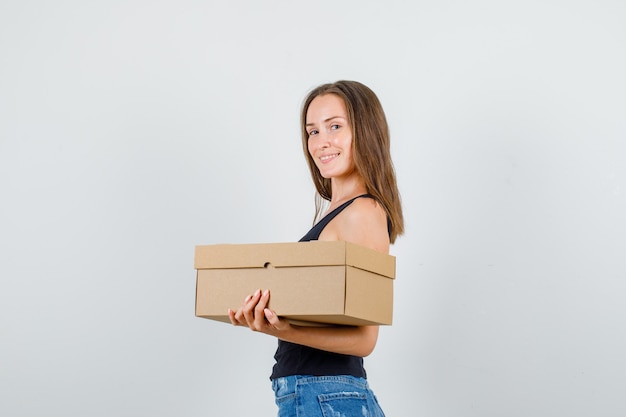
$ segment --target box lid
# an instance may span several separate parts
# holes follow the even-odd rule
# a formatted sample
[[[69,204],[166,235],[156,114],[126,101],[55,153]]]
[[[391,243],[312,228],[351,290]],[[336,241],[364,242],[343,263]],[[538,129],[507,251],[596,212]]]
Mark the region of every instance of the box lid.
[[[232,244],[204,245],[196,246],[195,255],[195,269],[228,269],[232,268],[295,267],[330,265],[346,265],[369,271],[395,279],[395,257],[358,245],[343,241],[311,241],[305,242],[250,244]]]

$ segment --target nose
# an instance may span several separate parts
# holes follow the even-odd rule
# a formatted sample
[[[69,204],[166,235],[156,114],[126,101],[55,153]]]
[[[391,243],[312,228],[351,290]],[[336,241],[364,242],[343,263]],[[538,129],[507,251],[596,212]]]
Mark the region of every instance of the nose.
[[[318,148],[323,149],[328,148],[330,145],[330,136],[328,133],[324,132],[320,132],[317,136],[318,141],[317,146],[318,144]]]
[[[309,152],[313,153],[319,151],[323,151],[331,146],[331,137],[327,132],[321,131],[314,135],[309,137],[308,142],[308,146]]]

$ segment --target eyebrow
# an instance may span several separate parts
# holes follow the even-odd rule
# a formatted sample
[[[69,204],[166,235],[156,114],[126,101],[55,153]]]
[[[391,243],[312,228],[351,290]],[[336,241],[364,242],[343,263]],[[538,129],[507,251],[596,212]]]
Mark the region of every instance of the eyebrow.
[[[333,116],[323,120],[324,123],[331,121],[331,120],[339,118],[340,119],[346,120],[346,118],[342,116]],[[314,123],[308,123],[304,126],[313,126],[316,124]]]

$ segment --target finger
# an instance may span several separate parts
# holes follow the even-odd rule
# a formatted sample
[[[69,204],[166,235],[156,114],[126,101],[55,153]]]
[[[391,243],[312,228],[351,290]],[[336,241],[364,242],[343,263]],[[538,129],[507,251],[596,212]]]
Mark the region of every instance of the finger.
[[[242,310],[241,308],[236,311],[229,309],[232,314],[232,316],[228,315],[234,320],[237,326],[238,325],[243,326],[247,326],[247,324],[244,319]]]
[[[264,315],[266,319],[269,324],[269,326],[279,331],[283,331],[288,329],[290,327],[290,323],[286,320],[280,319],[276,312],[268,308],[264,308]]]
[[[244,315],[243,314],[243,307],[241,307],[236,311],[233,312],[235,320],[239,323],[239,325],[247,326]]]
[[[261,290],[259,289],[254,293],[246,304],[242,308],[243,316],[245,321],[249,327],[252,327],[254,323],[254,310],[260,298]]]
[[[279,326],[280,320],[278,317],[275,312],[268,308],[264,308],[264,316],[271,326],[276,327],[277,327],[278,324]]]
[[[244,315],[244,311],[248,305],[251,299],[253,298],[254,294],[250,294],[245,297],[245,298],[241,307],[239,308],[235,314],[235,318],[238,322],[240,325],[244,325],[247,326],[248,324]]]
[[[266,325],[265,317],[264,315],[264,311],[267,306],[269,299],[269,290],[265,290],[261,295],[258,302],[255,307],[254,316],[255,317],[254,321],[254,325],[255,329],[259,330],[263,329]]]
[[[248,303],[253,296],[253,294],[248,294],[243,301],[242,307],[238,309],[237,313],[233,312],[233,316],[240,326],[241,325],[247,325],[247,324],[244,317],[243,316],[242,310]]]
[[[228,311],[228,315],[231,323],[235,326],[239,326],[240,324],[237,320],[235,316],[235,312],[231,309],[229,307]]]

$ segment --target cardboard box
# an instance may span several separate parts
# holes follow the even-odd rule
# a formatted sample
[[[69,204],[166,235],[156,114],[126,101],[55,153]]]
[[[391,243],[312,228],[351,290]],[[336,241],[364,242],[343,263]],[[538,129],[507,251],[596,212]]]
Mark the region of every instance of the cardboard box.
[[[242,304],[245,297],[259,289],[270,289],[269,307],[295,324],[309,325],[315,323],[351,325],[392,324],[393,306],[393,281],[395,277],[395,257],[354,244],[341,241],[313,241],[309,242],[197,246],[195,253],[195,268],[197,272],[196,303],[196,316],[230,323],[228,309],[237,310]]]

